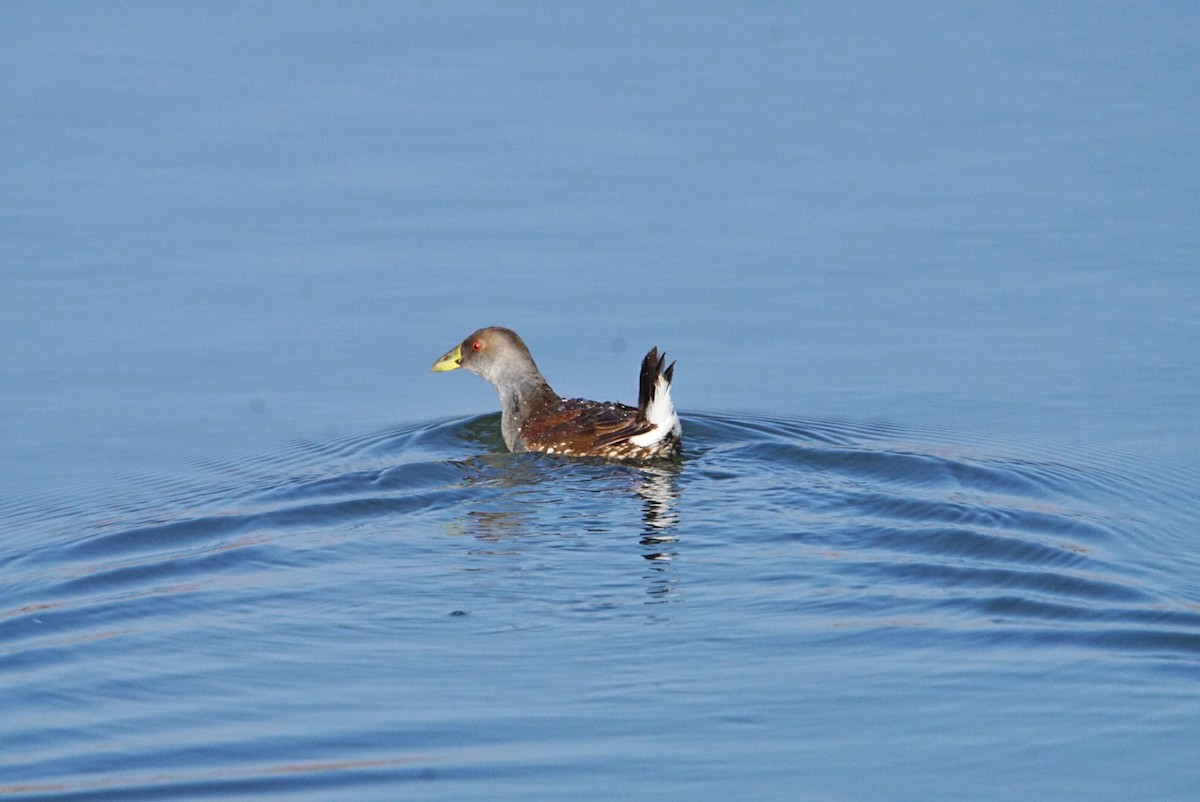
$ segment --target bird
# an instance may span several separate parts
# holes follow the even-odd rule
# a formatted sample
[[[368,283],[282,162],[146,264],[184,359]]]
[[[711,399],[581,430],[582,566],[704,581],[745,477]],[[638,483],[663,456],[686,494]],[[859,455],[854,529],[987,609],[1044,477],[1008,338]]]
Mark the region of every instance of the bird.
[[[532,451],[574,457],[596,457],[619,460],[646,460],[669,457],[681,450],[681,424],[671,399],[670,390],[675,363],[666,366],[666,354],[653,347],[645,356],[640,369],[638,406],[560,397],[544,379],[522,338],[509,328],[495,326],[478,329],[436,361],[431,368],[435,373],[463,368],[490,382],[498,392],[501,404],[501,430],[506,447],[513,452]]]

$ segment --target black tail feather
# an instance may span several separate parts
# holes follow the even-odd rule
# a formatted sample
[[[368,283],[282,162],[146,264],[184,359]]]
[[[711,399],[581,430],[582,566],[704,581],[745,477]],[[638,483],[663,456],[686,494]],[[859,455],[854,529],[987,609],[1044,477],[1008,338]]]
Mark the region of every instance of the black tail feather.
[[[673,376],[674,362],[664,370],[664,366],[666,359],[666,353],[659,354],[656,346],[648,352],[643,361],[640,374],[639,385],[638,410],[643,414],[653,398],[659,375],[664,376],[669,384]]]

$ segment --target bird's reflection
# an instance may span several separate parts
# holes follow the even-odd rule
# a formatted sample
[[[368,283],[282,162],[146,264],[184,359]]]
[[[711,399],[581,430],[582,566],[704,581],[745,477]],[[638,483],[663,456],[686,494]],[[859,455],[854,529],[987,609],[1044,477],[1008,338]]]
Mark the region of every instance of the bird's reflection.
[[[640,523],[637,534],[646,568],[647,593],[656,602],[666,601],[677,589],[668,567],[678,555],[679,479],[682,464],[675,462],[644,464],[568,459],[537,454],[485,453],[454,463],[461,471],[461,486],[467,496],[459,514],[447,525],[452,534],[469,536],[488,545],[481,553],[511,553],[528,549],[522,542],[535,535],[564,535],[580,532],[593,535],[628,525],[620,523],[632,501],[640,502]]]
[[[669,467],[644,466],[639,469],[641,474],[635,485],[635,493],[643,500],[641,545],[650,548],[659,549],[678,540],[676,532],[679,522],[678,499],[678,467],[673,464]],[[643,555],[649,560],[669,560],[675,553],[658,550]]]

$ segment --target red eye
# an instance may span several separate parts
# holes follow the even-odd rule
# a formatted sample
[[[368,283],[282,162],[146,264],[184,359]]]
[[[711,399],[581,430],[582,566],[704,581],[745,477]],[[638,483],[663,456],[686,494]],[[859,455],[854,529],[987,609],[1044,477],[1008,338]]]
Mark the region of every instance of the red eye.
[[[473,341],[471,345],[472,350],[477,352],[482,350],[484,346],[483,342],[479,341]]]

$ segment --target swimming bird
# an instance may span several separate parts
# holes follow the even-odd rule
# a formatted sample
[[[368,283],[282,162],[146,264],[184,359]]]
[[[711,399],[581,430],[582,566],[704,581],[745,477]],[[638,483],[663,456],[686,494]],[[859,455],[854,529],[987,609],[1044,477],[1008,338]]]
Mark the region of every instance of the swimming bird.
[[[614,459],[649,459],[670,456],[680,448],[681,426],[669,393],[675,363],[664,368],[666,357],[653,347],[643,359],[640,375],[638,405],[633,407],[618,403],[562,398],[551,388],[538,369],[525,343],[514,331],[501,327],[487,327],[475,331],[433,364],[432,371],[447,371],[463,368],[495,385],[502,405],[501,428],[505,444],[512,452],[533,451],[571,456],[591,456]]]

